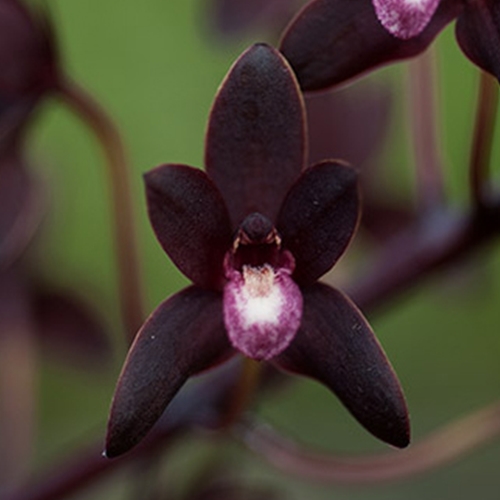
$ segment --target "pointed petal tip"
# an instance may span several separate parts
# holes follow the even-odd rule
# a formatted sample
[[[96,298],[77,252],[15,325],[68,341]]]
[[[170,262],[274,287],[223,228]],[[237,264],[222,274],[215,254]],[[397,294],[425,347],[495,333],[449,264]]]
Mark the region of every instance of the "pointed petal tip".
[[[375,429],[369,429],[373,434],[376,437],[390,445],[400,449],[408,447],[411,441],[411,434],[410,419],[403,393],[401,393],[393,402],[393,409],[394,415],[391,422],[387,422],[384,427],[379,428],[378,434]]]
[[[117,435],[111,428],[108,428],[108,433],[106,437],[106,442],[104,451],[102,453],[102,457],[109,460],[117,458],[132,449],[138,442],[134,442],[127,440],[122,439],[122,436]]]
[[[301,327],[289,348],[273,360],[273,364],[286,370],[314,378],[323,384],[339,397],[341,401],[362,426],[380,440],[399,448],[405,448],[410,442],[410,421],[406,401],[399,381],[394,371],[366,319],[353,303],[341,292],[321,283],[303,288],[304,310]]]
[[[247,215],[253,212],[259,212],[274,222],[283,198],[304,167],[306,155],[305,106],[297,80],[288,62],[278,50],[264,43],[259,43],[251,46],[235,61],[221,85],[214,101],[210,114],[206,137],[205,159],[206,171],[220,191],[228,206],[233,228],[237,228]]]

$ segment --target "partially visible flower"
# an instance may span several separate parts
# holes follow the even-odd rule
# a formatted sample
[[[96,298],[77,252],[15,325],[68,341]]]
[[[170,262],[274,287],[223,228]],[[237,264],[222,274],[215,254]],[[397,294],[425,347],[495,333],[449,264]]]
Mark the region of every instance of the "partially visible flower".
[[[162,165],[145,175],[150,221],[163,248],[181,271],[195,283],[159,305],[140,330],[130,350],[118,382],[109,418],[106,454],[115,457],[136,445],[147,433],[188,378],[239,352],[249,357],[270,362],[278,367],[312,377],[333,390],[355,417],[375,436],[397,446],[407,446],[409,438],[408,412],[399,383],[364,316],[343,293],[317,281],[342,255],[356,228],[359,217],[359,201],[355,170],[341,162],[326,160],[304,170],[306,154],[304,104],[294,76],[285,59],[276,50],[259,43],[245,52],[230,70],[217,95],[209,120],[205,158],[207,173],[184,165]]]
[[[476,65],[500,79],[500,2],[495,0],[398,0],[312,0],[294,19],[288,27],[281,41],[281,50],[294,69],[303,90],[318,90],[341,84],[381,65],[416,56],[424,51],[447,24],[456,19],[456,38],[463,52]]]
[[[52,30],[47,19],[42,13],[28,10],[21,0],[0,0],[0,148],[3,143],[10,141],[24,124],[42,96],[55,87],[57,79],[57,57]]]
[[[378,18],[382,25],[393,35],[399,38],[406,39],[419,35],[429,23],[437,8],[440,0],[373,0],[373,4]]]

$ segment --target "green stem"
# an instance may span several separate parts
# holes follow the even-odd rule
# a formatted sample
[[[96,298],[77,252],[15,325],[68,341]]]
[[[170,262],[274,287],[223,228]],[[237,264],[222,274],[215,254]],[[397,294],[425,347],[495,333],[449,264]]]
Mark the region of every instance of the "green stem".
[[[223,428],[229,427],[237,421],[248,407],[252,400],[258,388],[261,370],[261,363],[248,358],[243,358],[243,363],[241,375],[235,387],[228,410],[223,417],[220,426]]]
[[[435,77],[436,71],[435,54],[434,50],[430,50],[409,64],[408,92],[410,104],[410,118],[412,143],[416,169],[419,204],[425,209],[431,209],[442,204],[444,200],[444,185],[442,163],[439,147],[437,128],[438,123],[436,108],[436,88]]]
[[[477,100],[476,115],[474,134],[470,157],[470,171],[471,193],[472,200],[477,209],[482,209],[488,205],[490,194],[488,191],[488,183],[494,133],[496,122],[498,103],[498,83],[494,77],[485,72],[481,72],[480,76]]]

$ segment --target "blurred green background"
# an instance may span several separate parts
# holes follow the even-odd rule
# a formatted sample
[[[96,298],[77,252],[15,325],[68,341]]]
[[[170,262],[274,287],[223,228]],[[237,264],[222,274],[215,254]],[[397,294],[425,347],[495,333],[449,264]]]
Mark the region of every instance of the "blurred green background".
[[[146,2],[99,0],[50,2],[66,71],[102,103],[120,127],[129,154],[148,299],[148,311],[187,282],[169,261],[155,239],[146,216],[141,174],[162,163],[173,161],[202,167],[204,135],[209,109],[218,86],[235,57],[252,42],[261,40],[263,33],[233,41],[216,39],[208,27],[204,0],[150,0]],[[125,349],[119,330],[113,247],[102,154],[91,133],[55,99],[45,104],[31,133],[30,154],[34,168],[51,182],[51,210],[36,249],[36,263],[47,280],[79,290],[101,311],[114,335],[117,349],[113,367],[89,373],[43,360],[40,384],[37,465],[44,468],[104,435],[108,408]],[[411,411],[414,441],[444,424],[498,399],[500,391],[500,246],[478,254],[462,269],[430,280],[371,320],[404,386]],[[210,436],[196,435],[164,461],[164,484],[179,476],[188,481],[215,452],[227,456],[234,470],[227,472],[249,481],[282,489],[290,499],[465,499],[498,500],[500,496],[500,444],[499,439],[449,466],[402,482],[367,487],[321,486],[284,476],[238,445],[228,443],[226,448]],[[384,450],[346,412],[327,390],[315,383],[300,379],[281,394],[258,401],[258,412],[278,428],[299,440],[322,449],[344,452]],[[447,161],[446,181],[450,204],[461,208],[467,204],[467,167],[477,72],[456,47],[452,27],[438,41],[443,141],[443,151]],[[379,160],[395,184],[395,189],[409,196],[412,176],[407,140],[403,134],[405,112],[397,108],[391,127],[392,134]],[[79,498],[131,499],[133,478],[119,475],[98,483]],[[407,64],[379,71],[376,78],[389,84],[400,101]],[[497,146],[494,164],[500,159]]]

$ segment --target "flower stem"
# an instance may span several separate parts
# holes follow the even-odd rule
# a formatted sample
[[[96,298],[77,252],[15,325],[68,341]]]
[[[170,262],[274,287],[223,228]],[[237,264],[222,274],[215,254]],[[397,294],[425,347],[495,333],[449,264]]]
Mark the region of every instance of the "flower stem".
[[[493,138],[496,122],[498,102],[498,83],[494,77],[483,71],[480,73],[475,122],[474,134],[470,157],[470,172],[471,192],[472,200],[476,208],[481,209],[485,207],[488,203],[490,195],[487,191],[487,184],[489,173],[493,143]]]
[[[421,207],[425,209],[429,209],[442,204],[444,197],[444,186],[442,166],[437,130],[436,95],[436,84],[435,80],[436,70],[435,51],[431,49],[409,64],[408,87],[408,93],[410,104],[410,114],[412,143],[416,168],[418,196]]]
[[[500,403],[496,403],[449,424],[406,449],[372,456],[344,457],[313,451],[302,447],[296,443],[282,437],[267,427],[246,424],[240,431],[240,435],[249,448],[286,473],[317,482],[329,483],[366,484],[403,478],[427,471],[454,461],[464,454],[500,436]]]
[[[248,407],[258,387],[260,379],[261,367],[260,363],[249,358],[244,357],[242,363],[242,370],[241,375],[235,388],[227,411],[223,417],[220,426],[223,428],[229,427],[237,421]]]
[[[134,213],[129,176],[129,172],[124,147],[119,133],[113,122],[103,109],[85,90],[69,80],[63,80],[59,85],[59,94],[61,98],[78,117],[91,128],[100,144],[106,159],[109,190],[112,205],[114,221],[114,234],[119,274],[119,290],[123,323],[127,333],[127,339],[131,342],[144,319],[143,298],[142,293],[143,289],[140,270],[136,232],[134,221]]]

